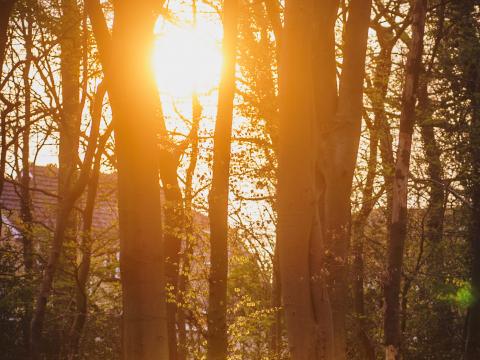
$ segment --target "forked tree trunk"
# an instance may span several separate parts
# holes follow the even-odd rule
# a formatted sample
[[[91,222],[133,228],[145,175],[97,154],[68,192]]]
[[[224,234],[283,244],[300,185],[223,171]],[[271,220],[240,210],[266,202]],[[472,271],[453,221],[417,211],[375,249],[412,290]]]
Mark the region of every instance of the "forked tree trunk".
[[[93,240],[91,234],[94,210],[101,167],[101,159],[104,152],[105,145],[111,132],[107,130],[100,140],[98,146],[93,169],[88,182],[85,206],[83,213],[83,219],[81,236],[79,248],[80,256],[80,261],[76,275],[75,315],[72,325],[70,329],[69,340],[68,356],[70,360],[79,358],[80,341],[87,318],[88,306],[88,282],[90,270],[92,245]],[[103,101],[106,91],[103,83],[98,86],[94,99],[91,114],[93,121],[100,122],[102,114],[103,105]]]
[[[77,165],[81,115],[79,100],[79,78],[81,51],[80,42],[80,14],[76,0],[63,0],[61,6],[63,15],[62,19],[61,56],[62,104],[59,126],[60,140],[59,152],[58,193],[59,197],[55,230],[48,261],[37,297],[36,306],[31,325],[31,350],[33,358],[38,358],[42,351],[41,346],[42,340],[41,338],[47,303],[61,256],[63,252],[63,245],[66,239],[73,239],[75,228],[75,223],[73,219],[73,209],[76,201],[80,194],[73,190]]]
[[[356,165],[357,155],[360,138],[363,104],[363,88],[368,31],[370,22],[371,0],[353,0],[349,2],[348,17],[345,29],[345,40],[342,72],[340,78],[338,100],[335,116],[326,122],[325,144],[321,155],[323,159],[322,170],[325,176],[326,188],[324,210],[324,221],[326,236],[325,242],[327,251],[332,254],[328,266],[329,277],[328,282],[333,312],[334,328],[335,360],[346,360],[346,331],[345,324],[348,307],[348,262],[350,238],[351,214],[351,193],[353,176]],[[318,103],[326,100],[318,98]]]
[[[224,32],[223,47],[224,59],[218,97],[218,106],[214,137],[213,162],[212,183],[209,195],[210,245],[209,303],[208,308],[207,359],[212,360],[227,360],[228,351],[227,320],[226,316],[227,302],[228,250],[228,205],[231,138],[233,114],[233,104],[235,92],[235,78],[238,8],[238,0],[224,0],[223,11],[223,22]]]
[[[333,359],[333,328],[330,305],[325,287],[323,251],[323,232],[320,226],[319,201],[323,190],[323,180],[317,176],[318,123],[315,115],[314,84],[312,76],[313,55],[312,51],[314,15],[314,2],[310,0],[287,0],[285,11],[285,26],[282,37],[282,42],[279,85],[280,107],[277,202],[278,210],[277,242],[282,293],[290,352],[293,360],[326,359]]]
[[[119,215],[120,235],[120,259],[122,286],[123,308],[122,342],[123,357],[127,360],[168,359],[165,292],[164,251],[162,238],[160,189],[157,157],[153,155],[158,153],[157,140],[160,118],[160,102],[151,67],[151,50],[154,42],[153,33],[156,18],[164,2],[139,1],[135,2],[121,2],[115,5],[114,35],[111,39],[99,2],[95,0],[87,0],[86,5],[93,28],[107,82],[107,88],[111,102],[118,168]]]
[[[384,320],[385,354],[386,360],[397,360],[401,358],[400,348],[401,342],[400,313],[400,306],[399,297],[402,273],[404,248],[407,232],[407,190],[413,133],[415,120],[415,106],[419,77],[421,70],[427,0],[415,0],[413,6],[412,40],[407,58],[405,78],[402,101],[402,110],[400,120],[399,142],[393,183],[392,208],[388,246],[387,272],[385,282],[385,315]]]
[[[100,126],[100,121],[95,121],[92,118],[92,122],[88,144],[85,155],[83,164],[77,180],[71,184],[69,190],[59,203],[59,208],[57,212],[55,228],[46,266],[44,270],[43,274],[37,294],[31,324],[31,358],[40,360],[42,351],[42,334],[48,301],[52,288],[55,275],[59,266],[60,257],[70,224],[70,218],[74,209],[76,202],[83,192],[88,180],[97,142],[98,134]]]

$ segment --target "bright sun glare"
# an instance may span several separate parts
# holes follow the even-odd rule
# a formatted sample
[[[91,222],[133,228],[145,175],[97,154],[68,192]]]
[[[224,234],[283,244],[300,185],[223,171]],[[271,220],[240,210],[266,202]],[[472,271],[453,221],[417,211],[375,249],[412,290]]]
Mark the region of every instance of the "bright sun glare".
[[[218,86],[222,57],[218,39],[218,28],[212,24],[203,22],[194,27],[190,25],[180,26],[160,20],[156,27],[157,38],[153,55],[154,69],[160,92],[177,98],[191,96],[193,92],[205,93]]]

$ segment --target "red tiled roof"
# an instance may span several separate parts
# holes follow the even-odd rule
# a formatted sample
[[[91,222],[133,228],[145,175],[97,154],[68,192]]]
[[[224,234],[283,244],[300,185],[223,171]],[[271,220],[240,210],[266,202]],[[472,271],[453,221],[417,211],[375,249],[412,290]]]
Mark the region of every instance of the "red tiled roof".
[[[50,228],[54,228],[57,205],[58,177],[58,168],[52,164],[45,166],[31,166],[31,190],[33,214],[34,221],[44,224]],[[118,226],[117,191],[117,187],[116,174],[102,174],[99,179],[99,183],[92,222],[94,230],[102,232],[112,230],[117,231]],[[12,180],[7,180],[4,184],[3,191],[0,197],[0,208],[9,212],[19,213],[21,204],[20,201],[20,185],[18,181]],[[208,217],[198,212],[193,212],[194,222],[200,229],[209,230],[209,222]],[[85,204],[85,196],[80,199],[77,205],[78,209],[83,209]],[[162,190],[161,197],[164,202],[164,194]]]
[[[35,221],[43,223],[51,228],[54,225],[57,206],[58,180],[58,169],[56,166],[48,165],[46,166],[32,166],[31,171],[31,191],[33,215]],[[97,229],[106,230],[117,224],[117,211],[116,178],[115,174],[101,174],[99,181],[99,185],[93,217],[93,227]],[[12,212],[16,212],[20,211],[20,184],[14,180],[7,180],[4,184],[3,192],[0,197],[0,209]],[[84,207],[85,199],[81,198],[77,206],[81,209]]]

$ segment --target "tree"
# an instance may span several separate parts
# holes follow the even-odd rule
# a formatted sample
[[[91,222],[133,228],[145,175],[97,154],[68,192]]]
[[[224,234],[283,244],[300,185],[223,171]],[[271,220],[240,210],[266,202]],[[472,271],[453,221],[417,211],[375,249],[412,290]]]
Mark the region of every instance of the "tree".
[[[76,291],[75,302],[76,310],[73,322],[70,329],[68,354],[70,359],[78,358],[80,341],[87,318],[88,310],[88,287],[87,287],[90,271],[93,241],[92,236],[92,229],[93,215],[95,206],[103,154],[104,154],[106,144],[111,134],[111,126],[105,132],[98,140],[97,150],[95,154],[93,167],[88,181],[85,205],[83,213],[83,219],[80,246],[79,244],[80,260],[76,274]],[[91,116],[94,122],[99,123],[102,117],[103,103],[106,91],[105,87],[102,82],[99,86],[95,95],[91,111]]]
[[[100,54],[113,115],[113,127],[115,135],[118,172],[119,216],[120,226],[120,257],[123,298],[123,329],[122,333],[123,355],[126,359],[141,359],[166,358],[168,353],[166,321],[164,254],[162,238],[159,174],[159,164],[157,158],[146,155],[156,153],[160,119],[160,104],[150,65],[150,50],[153,43],[153,26],[164,2],[155,3],[150,1],[119,3],[115,8],[115,26],[111,37],[99,2],[95,0],[87,0],[86,6]]]
[[[459,42],[459,50],[460,76],[466,98],[469,102],[469,111],[470,121],[467,129],[468,137],[469,172],[468,193],[471,203],[469,226],[469,234],[471,258],[470,263],[470,271],[472,300],[469,305],[467,314],[464,358],[468,360],[478,358],[480,354],[480,302],[479,298],[480,290],[480,103],[478,97],[480,90],[480,64],[479,60],[480,50],[480,40],[478,36],[478,23],[475,19],[475,1],[467,0],[453,4],[454,19],[457,21]]]
[[[0,44],[0,70],[3,70],[3,66],[5,54],[6,45],[8,40],[8,26],[12,10],[16,0],[2,0],[0,3]]]
[[[402,100],[402,109],[400,121],[399,143],[397,154],[393,184],[392,209],[388,247],[387,273],[385,284],[385,316],[384,320],[385,346],[385,355],[387,360],[400,359],[400,344],[401,340],[400,321],[400,308],[399,297],[402,269],[404,246],[407,234],[407,189],[409,173],[412,139],[415,121],[415,107],[417,95],[419,78],[422,64],[423,42],[427,4],[427,0],[416,0],[413,6],[412,37],[409,55],[408,53]]]
[[[367,173],[364,186],[362,190],[362,206],[352,221],[352,254],[353,258],[352,269],[352,275],[353,279],[352,283],[353,293],[354,311],[356,326],[355,332],[361,353],[361,357],[370,360],[375,360],[375,349],[369,336],[367,328],[367,321],[368,317],[365,310],[364,287],[365,276],[364,271],[364,251],[365,229],[367,220],[374,208],[378,199],[378,194],[374,194],[374,183],[377,173],[378,141],[379,143],[377,128],[370,127],[369,150],[369,154],[367,168]]]
[[[30,328],[30,324],[32,316],[33,298],[31,289],[33,277],[34,253],[34,246],[32,205],[32,201],[30,187],[30,139],[32,123],[32,108],[31,103],[32,99],[30,73],[32,67],[33,29],[33,19],[32,12],[27,10],[25,16],[25,63],[23,71],[23,80],[25,101],[24,106],[25,117],[22,135],[22,156],[21,193],[21,215],[23,226],[22,242],[23,248],[23,259],[26,277],[29,283],[25,292],[24,319],[24,341],[26,350],[26,354],[30,355],[30,343],[31,339]]]
[[[59,122],[60,143],[59,148],[59,160],[58,203],[55,236],[49,256],[48,264],[43,277],[41,286],[38,292],[36,308],[31,322],[32,332],[31,338],[32,356],[38,358],[41,353],[41,336],[47,303],[60,260],[65,253],[64,246],[65,240],[73,241],[75,228],[73,214],[73,210],[76,200],[81,196],[87,180],[77,181],[76,176],[79,142],[81,118],[80,95],[80,61],[81,57],[80,34],[80,14],[77,3],[73,1],[65,0],[61,5],[63,16],[62,21],[63,31],[60,43],[61,53],[62,107]],[[94,150],[96,146],[95,131],[93,131],[92,144],[90,144],[91,159],[86,158],[83,178],[88,177]],[[96,125],[99,126],[99,118]]]
[[[219,89],[217,117],[215,127],[213,157],[212,183],[209,195],[210,247],[209,301],[208,312],[207,359],[212,360],[221,360],[227,359],[228,351],[227,318],[226,319],[227,296],[228,256],[228,205],[231,138],[233,115],[233,104],[235,92],[235,78],[238,8],[238,0],[225,0],[223,6],[223,17],[224,37],[222,46],[225,58],[222,67],[222,72]]]
[[[2,359],[28,358],[26,343],[32,342],[32,358],[102,359],[207,358],[372,360],[376,357],[445,360],[478,358],[480,193],[479,76],[480,47],[477,0],[334,0],[198,1],[173,3],[138,1],[63,0],[59,2],[0,1],[0,48],[2,56],[0,110],[0,318]],[[176,36],[191,35],[197,43],[220,36],[223,26],[225,61],[219,89],[195,90],[191,100],[158,88],[151,66],[159,66],[160,47]],[[204,57],[204,46],[178,83],[197,79],[192,72]]]
[[[316,87],[320,87],[325,78],[330,79],[327,83],[330,87],[328,97],[324,97],[324,91],[319,91],[316,95],[317,116],[321,126],[319,137],[322,142],[320,150],[321,163],[319,168],[325,181],[324,203],[320,204],[325,237],[326,251],[330,254],[327,267],[329,273],[328,284],[331,297],[334,326],[335,359],[346,359],[346,332],[345,323],[348,310],[348,265],[351,218],[351,199],[352,185],[360,139],[363,108],[363,91],[366,53],[371,7],[371,0],[354,0],[349,3],[347,20],[345,26],[342,72],[340,76],[338,96],[336,89],[336,77],[334,38],[332,40],[335,16],[329,21],[327,31],[330,37],[325,39],[322,26],[317,41],[322,41],[330,46],[328,50],[317,53],[318,57],[327,55],[331,59],[320,61],[317,65]],[[326,12],[332,16],[337,12]],[[332,104],[324,104],[330,100]]]
[[[72,182],[63,199],[61,199],[59,208],[57,213],[53,239],[49,249],[48,258],[40,283],[36,296],[36,301],[31,323],[31,350],[32,358],[39,359],[42,353],[42,335],[46,313],[47,303],[50,296],[55,276],[57,272],[63,247],[67,234],[69,228],[70,218],[76,202],[82,194],[88,181],[93,161],[100,128],[100,118],[91,123],[91,130],[85,156],[78,179]]]
[[[325,285],[323,250],[323,232],[320,226],[319,199],[322,195],[324,180],[317,177],[318,124],[315,117],[314,86],[312,75],[312,54],[311,50],[314,7],[313,1],[287,1],[285,11],[285,23],[282,40],[279,93],[280,115],[279,129],[278,178],[277,200],[278,212],[277,238],[282,295],[291,355],[293,359],[333,359],[333,327],[330,305]]]
[[[3,81],[3,66],[5,58],[6,48],[8,37],[8,27],[11,13],[15,4],[15,0],[2,0],[0,3],[0,81]],[[0,161],[0,168],[1,172],[0,183],[0,194],[2,193],[3,189],[6,158],[7,147],[6,128],[6,117],[15,107],[13,103],[9,103],[7,109],[1,111],[1,121],[2,143]],[[2,227],[0,222],[0,231]]]

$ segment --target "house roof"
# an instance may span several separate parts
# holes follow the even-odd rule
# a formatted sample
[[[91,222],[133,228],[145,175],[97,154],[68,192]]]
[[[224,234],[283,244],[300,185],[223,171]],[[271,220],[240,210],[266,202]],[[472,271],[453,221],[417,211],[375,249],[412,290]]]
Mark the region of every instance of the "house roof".
[[[31,191],[33,215],[34,221],[42,223],[47,226],[53,227],[55,222],[55,215],[57,207],[58,195],[58,168],[52,164],[45,166],[32,166],[30,170],[31,181],[30,186]],[[116,178],[115,174],[101,174],[99,180],[99,184],[93,217],[93,227],[97,229],[107,230],[117,223],[117,207]],[[18,214],[21,208],[21,186],[18,180],[7,179],[0,197],[0,208],[9,212]],[[85,200],[83,196],[78,203],[78,208],[83,209],[85,204]]]
[[[45,166],[31,166],[31,191],[33,215],[34,221],[45,225],[50,228],[54,228],[55,222],[58,197],[58,168],[54,165],[49,165]],[[117,231],[118,225],[117,188],[116,173],[108,174],[102,173],[99,178],[99,183],[92,222],[93,229],[102,232],[112,230]],[[18,214],[21,208],[21,186],[18,180],[7,179],[4,185],[3,191],[0,197],[0,208],[8,213]],[[197,227],[208,232],[209,226],[209,221],[207,216],[195,211],[193,214],[193,220]],[[80,209],[83,209],[85,204],[85,193],[76,206]],[[161,191],[162,203],[164,202],[164,193]]]

